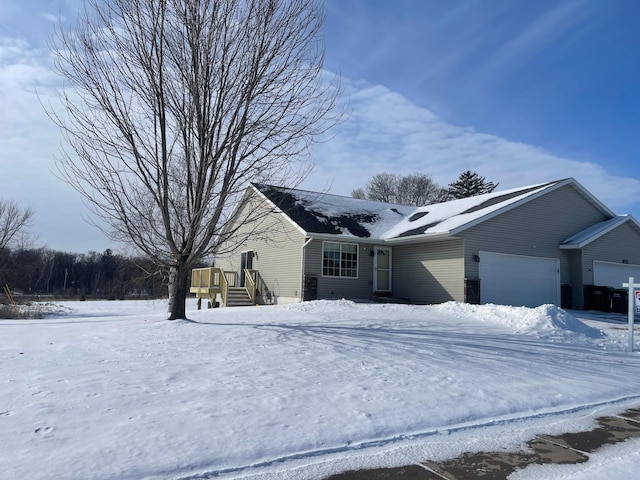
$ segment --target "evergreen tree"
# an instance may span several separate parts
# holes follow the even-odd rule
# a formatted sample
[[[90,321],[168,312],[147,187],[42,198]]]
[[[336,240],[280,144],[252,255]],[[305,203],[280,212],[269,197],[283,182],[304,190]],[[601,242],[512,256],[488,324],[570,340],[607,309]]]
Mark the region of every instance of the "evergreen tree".
[[[484,176],[480,176],[478,173],[468,170],[462,173],[461,173],[457,180],[449,185],[448,191],[450,196],[456,199],[471,197],[492,192],[498,185],[499,183],[487,182]]]

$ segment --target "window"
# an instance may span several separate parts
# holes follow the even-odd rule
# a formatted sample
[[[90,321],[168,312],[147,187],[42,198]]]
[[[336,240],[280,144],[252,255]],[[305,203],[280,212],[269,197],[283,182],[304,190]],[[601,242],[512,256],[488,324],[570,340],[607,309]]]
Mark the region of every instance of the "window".
[[[358,245],[345,243],[323,242],[323,276],[344,277],[357,278],[358,274]]]

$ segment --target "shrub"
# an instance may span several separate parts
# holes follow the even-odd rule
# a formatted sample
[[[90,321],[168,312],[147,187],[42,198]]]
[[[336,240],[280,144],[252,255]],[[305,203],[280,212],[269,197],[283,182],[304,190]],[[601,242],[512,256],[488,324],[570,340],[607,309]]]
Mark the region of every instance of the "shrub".
[[[0,319],[13,319],[22,318],[20,310],[15,307],[16,306],[4,304],[0,304]]]
[[[60,313],[68,310],[61,306],[51,303],[30,302],[26,303],[13,305],[0,304],[0,319],[42,319],[49,315]]]

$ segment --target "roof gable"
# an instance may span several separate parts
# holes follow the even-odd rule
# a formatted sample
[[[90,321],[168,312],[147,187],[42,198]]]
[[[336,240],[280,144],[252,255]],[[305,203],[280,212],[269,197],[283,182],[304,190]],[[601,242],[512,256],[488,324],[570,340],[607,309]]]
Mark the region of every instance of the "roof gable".
[[[574,235],[563,242],[560,246],[561,249],[580,249],[629,221],[640,233],[640,224],[631,215],[621,215],[594,225]]]

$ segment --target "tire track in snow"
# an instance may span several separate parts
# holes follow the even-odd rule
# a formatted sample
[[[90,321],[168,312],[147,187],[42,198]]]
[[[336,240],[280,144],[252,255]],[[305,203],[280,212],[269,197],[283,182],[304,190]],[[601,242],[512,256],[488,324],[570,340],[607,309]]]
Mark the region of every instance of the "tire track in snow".
[[[340,446],[330,447],[285,455],[268,460],[247,465],[227,468],[206,470],[200,473],[174,476],[171,480],[208,480],[243,472],[248,473],[252,470],[256,470],[284,464],[297,460],[314,459],[335,454],[354,452],[363,452],[368,449],[383,447],[407,441],[413,442],[427,439],[436,435],[478,430],[489,427],[504,426],[521,422],[544,419],[551,419],[565,415],[576,414],[594,409],[609,407],[640,399],[640,394],[626,396],[615,399],[558,409],[545,410],[529,415],[518,415],[499,417],[486,421],[455,424],[450,426],[424,431],[356,442]]]

